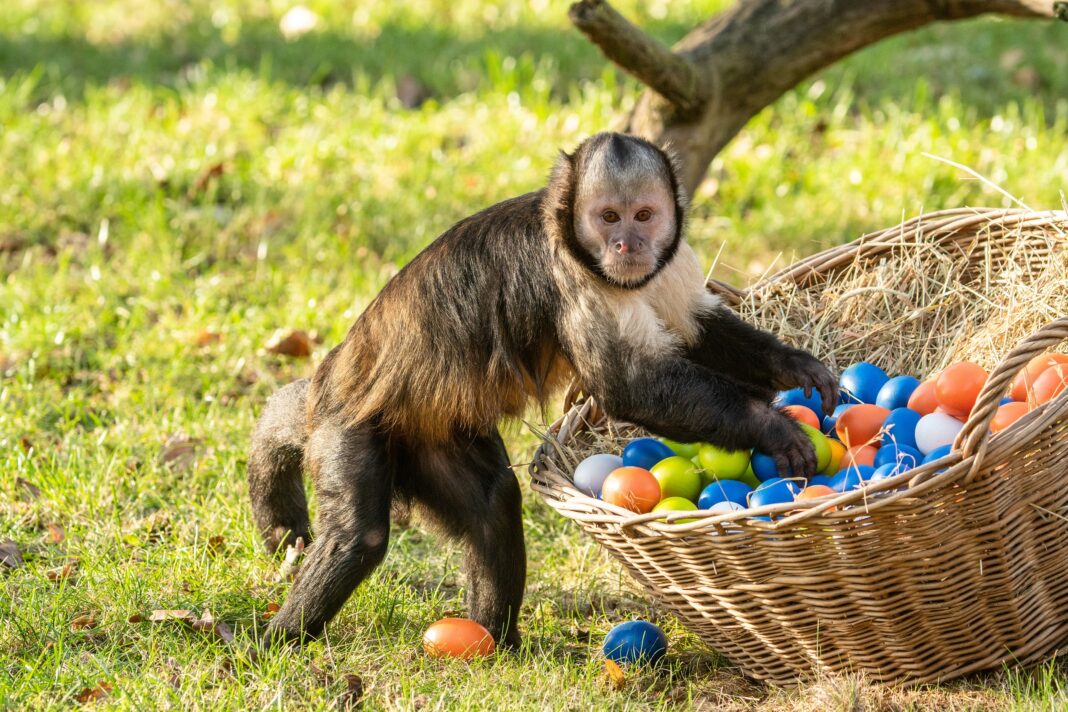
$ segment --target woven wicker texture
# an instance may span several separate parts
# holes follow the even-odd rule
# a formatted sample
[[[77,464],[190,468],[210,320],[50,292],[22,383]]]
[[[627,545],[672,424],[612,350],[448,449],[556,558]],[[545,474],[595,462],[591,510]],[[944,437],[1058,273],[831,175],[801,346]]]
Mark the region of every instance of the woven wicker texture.
[[[575,521],[614,556],[652,594],[712,646],[754,678],[788,686],[815,672],[862,671],[874,680],[916,683],[947,679],[1008,663],[1035,661],[1068,643],[1068,393],[1063,394],[992,437],[987,427],[1013,377],[1030,358],[1068,340],[1065,294],[1049,297],[1062,310],[988,366],[991,375],[950,457],[855,491],[806,503],[774,505],[727,515],[693,512],[637,515],[576,491],[570,479],[577,460],[589,452],[620,449],[622,440],[642,433],[632,426],[608,422],[592,399],[571,393],[574,403],[552,428],[530,467],[533,486],[556,511]],[[850,309],[850,299],[836,298],[836,279],[847,271],[874,270],[922,245],[932,267],[949,259],[956,290],[994,293],[1063,268],[1068,242],[1068,216],[1063,212],[968,209],[929,214],[806,259],[744,291],[716,283],[708,285],[747,316],[778,318],[777,301],[783,290],[809,296],[834,325],[835,309]],[[908,349],[896,359],[920,376],[947,362],[943,343],[931,338],[932,324],[965,330],[993,316],[980,308],[986,295],[973,311],[954,312],[949,322],[939,305],[923,305],[928,322],[900,324]],[[865,332],[823,342],[822,357],[841,364],[864,358],[865,337],[886,326],[873,321]],[[772,523],[747,519],[754,513],[772,514]]]

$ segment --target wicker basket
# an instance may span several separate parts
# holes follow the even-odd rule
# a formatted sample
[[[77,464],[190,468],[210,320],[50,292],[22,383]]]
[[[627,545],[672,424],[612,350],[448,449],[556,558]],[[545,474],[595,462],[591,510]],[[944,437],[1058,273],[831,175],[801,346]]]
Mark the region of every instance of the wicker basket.
[[[693,513],[637,515],[578,492],[570,479],[574,464],[565,447],[599,436],[631,437],[635,427],[608,422],[591,398],[579,398],[553,426],[530,467],[533,486],[557,512],[577,522],[682,621],[751,677],[787,686],[815,672],[858,671],[877,681],[919,682],[945,680],[1003,664],[1036,661],[1068,643],[1068,394],[1063,394],[993,437],[987,428],[1011,380],[1028,359],[1068,339],[1068,316],[1061,316],[1022,341],[994,369],[950,457],[849,493],[807,503],[774,505],[727,515]],[[1046,261],[1059,249],[1068,249],[1068,217],[1062,212],[966,209],[934,213],[813,256],[751,288],[765,294],[787,281],[807,290],[821,290],[838,271],[856,262],[892,259],[896,248],[921,233],[925,242],[974,257],[977,265],[1008,254],[1032,225],[1052,226],[1057,239],[1012,252],[1015,259]],[[747,293],[712,282],[708,287],[736,305]],[[754,513],[772,514],[771,523],[747,518]]]

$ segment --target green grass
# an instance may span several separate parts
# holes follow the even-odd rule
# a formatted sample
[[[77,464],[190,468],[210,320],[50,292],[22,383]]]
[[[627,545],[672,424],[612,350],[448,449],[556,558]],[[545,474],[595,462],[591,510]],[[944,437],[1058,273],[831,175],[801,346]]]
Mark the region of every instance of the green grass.
[[[559,147],[569,148],[631,106],[636,89],[567,26],[564,4],[426,0],[410,3],[320,2],[320,29],[289,42],[277,30],[284,3],[14,0],[0,16],[0,503],[0,538],[18,542],[27,566],[0,575],[0,708],[68,707],[81,690],[104,680],[115,689],[101,704],[124,708],[327,707],[340,695],[346,672],[362,676],[371,708],[663,708],[688,704],[825,708],[881,699],[870,687],[824,682],[786,693],[750,685],[640,593],[596,546],[527,491],[525,513],[530,563],[523,650],[469,666],[428,660],[418,652],[421,632],[435,618],[464,611],[459,552],[416,526],[396,529],[387,563],[352,598],[323,641],[296,652],[273,651],[254,661],[205,634],[174,625],[127,622],[130,615],[162,608],[208,609],[235,627],[240,642],[255,637],[268,603],[285,600],[275,562],[260,554],[247,512],[243,462],[254,415],[276,387],[307,373],[397,268],[454,221],[488,204],[540,186]],[[742,284],[754,274],[926,209],[1005,204],[1005,199],[923,151],[970,165],[1034,207],[1060,206],[1068,157],[1068,26],[986,20],[916,32],[863,52],[800,87],[757,117],[715,163],[697,196],[690,236],[708,262],[722,249],[716,276]],[[921,707],[1054,707],[1065,702],[1065,669],[1057,664],[902,695],[902,702]],[[672,637],[672,653],[665,668],[635,673],[619,691],[607,685],[596,654],[604,631],[633,614],[659,619]],[[722,5],[719,1],[618,3],[623,11],[669,42]],[[270,356],[262,344],[278,328],[314,329],[323,339],[311,361]],[[175,433],[202,440],[189,469],[160,464],[162,445]],[[394,82],[414,76],[433,97],[416,111],[400,106]],[[514,430],[509,442],[515,463],[528,461],[536,439]],[[77,557],[77,576],[56,583],[46,574]],[[46,542],[48,523],[66,527],[65,542]],[[95,616],[95,630],[70,629],[81,613]],[[207,328],[222,339],[199,347],[196,336]],[[27,497],[17,477],[39,486],[40,498]]]

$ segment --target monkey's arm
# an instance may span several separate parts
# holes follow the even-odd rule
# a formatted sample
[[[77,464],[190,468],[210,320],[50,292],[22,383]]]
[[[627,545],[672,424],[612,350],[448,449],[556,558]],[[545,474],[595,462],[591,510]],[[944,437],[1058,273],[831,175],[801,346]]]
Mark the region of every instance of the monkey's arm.
[[[748,394],[742,385],[680,356],[666,355],[650,358],[637,358],[628,353],[623,359],[604,361],[616,364],[616,368],[602,368],[579,374],[584,383],[611,417],[640,425],[655,433],[682,442],[709,442],[731,450],[755,447],[772,455],[782,471],[791,471],[800,476],[808,476],[817,469],[813,446],[793,421],[764,402]]]
[[[758,329],[742,320],[726,307],[718,306],[703,314],[698,320],[700,329],[698,339],[686,352],[687,358],[716,373],[726,374],[742,382],[766,400],[774,394],[769,391],[801,387],[808,391],[815,389],[820,393],[826,412],[830,414],[837,402],[838,383],[836,379],[827,368],[807,352],[787,346],[770,333]]]

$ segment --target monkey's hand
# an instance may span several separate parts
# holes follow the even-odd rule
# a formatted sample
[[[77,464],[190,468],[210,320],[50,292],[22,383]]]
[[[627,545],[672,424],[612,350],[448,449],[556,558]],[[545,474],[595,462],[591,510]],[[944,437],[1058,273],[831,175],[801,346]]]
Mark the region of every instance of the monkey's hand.
[[[808,478],[815,474],[817,467],[817,460],[813,444],[805,433],[793,419],[771,407],[765,407],[760,417],[763,423],[755,448],[770,455],[775,459],[778,470],[786,476],[803,477]]]
[[[796,349],[791,349],[774,362],[773,386],[780,390],[802,387],[806,397],[810,397],[814,388],[820,394],[825,414],[832,414],[837,404],[839,386],[836,378],[829,369],[807,352]]]

